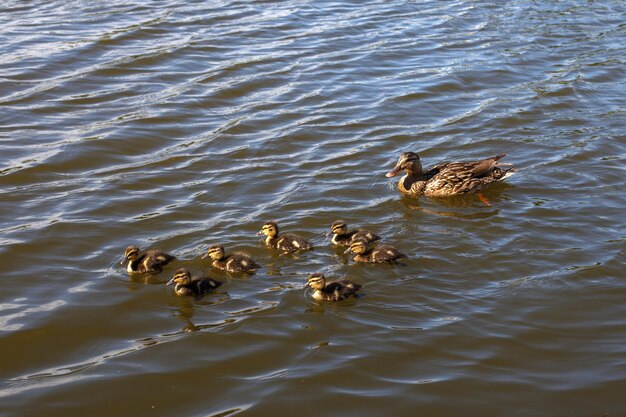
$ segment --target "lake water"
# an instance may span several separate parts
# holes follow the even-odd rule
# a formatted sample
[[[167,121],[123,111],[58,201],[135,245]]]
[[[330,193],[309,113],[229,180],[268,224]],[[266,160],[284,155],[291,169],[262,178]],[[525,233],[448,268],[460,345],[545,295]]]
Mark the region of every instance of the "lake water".
[[[0,414],[4,416],[347,416],[457,416],[594,417],[626,415],[625,155],[626,7],[622,1],[382,1],[360,2],[271,1],[149,2],[23,1],[0,2],[0,359]],[[518,170],[508,181],[484,191],[491,207],[472,196],[443,200],[403,198],[385,176],[403,151],[418,151],[426,167],[444,160],[470,160],[505,153]],[[401,265],[356,265],[323,236],[336,219],[373,230],[410,257]],[[317,303],[303,287],[308,275],[317,271],[363,284],[363,297],[339,303]],[[198,258],[212,242],[251,255],[265,267],[252,277],[228,276]],[[127,245],[162,249],[179,257],[160,274],[129,278],[119,262]],[[226,281],[217,293],[197,300],[176,297],[164,284],[181,265]],[[268,219],[311,240],[317,249],[297,256],[280,256],[264,247],[255,234]]]

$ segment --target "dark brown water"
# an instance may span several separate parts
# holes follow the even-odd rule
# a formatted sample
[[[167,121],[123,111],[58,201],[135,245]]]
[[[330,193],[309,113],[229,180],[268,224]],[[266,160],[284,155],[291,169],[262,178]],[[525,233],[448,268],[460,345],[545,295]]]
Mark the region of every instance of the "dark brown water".
[[[626,415],[626,283],[624,271],[626,185],[625,86],[626,7],[622,1],[437,1],[319,2],[307,1],[113,2],[4,1],[0,3],[0,273],[0,414],[8,416],[280,416],[455,416],[594,417]],[[442,160],[474,159],[506,152],[519,171],[506,183],[487,190],[491,208],[474,196],[442,201],[401,197],[384,176],[402,151],[418,151],[427,167]],[[402,267],[355,265],[324,239],[330,223],[339,218],[375,231],[410,257]],[[364,284],[364,297],[337,304],[318,304],[302,288],[308,274],[316,271]],[[164,249],[180,258],[160,275],[130,279],[118,264],[128,244]],[[215,242],[250,254],[266,267],[251,278],[225,275],[198,259],[208,245]],[[227,281],[218,292],[199,301],[177,298],[163,284],[181,264]],[[269,218],[315,242],[317,250],[294,257],[280,256],[265,249],[254,235]]]

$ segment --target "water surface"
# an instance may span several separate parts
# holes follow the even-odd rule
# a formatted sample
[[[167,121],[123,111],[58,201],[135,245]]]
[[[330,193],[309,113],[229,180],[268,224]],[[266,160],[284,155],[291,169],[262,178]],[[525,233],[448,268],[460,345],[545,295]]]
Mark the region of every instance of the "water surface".
[[[9,416],[78,415],[224,416],[228,415],[403,416],[617,416],[626,414],[626,320],[624,268],[625,228],[624,46],[626,8],[621,1],[430,1],[316,2],[306,1],[114,2],[4,1],[0,6],[0,275],[0,414]],[[443,200],[402,198],[385,177],[401,151],[418,151],[426,167],[443,160],[467,160],[505,153],[518,170],[509,181],[486,190],[490,208],[474,196]],[[355,265],[323,236],[336,219],[373,230],[410,257],[402,267]],[[318,304],[302,289],[308,274],[318,271],[364,284],[364,297],[337,304]],[[180,258],[159,275],[129,278],[118,263],[129,244],[166,250]],[[197,301],[175,297],[163,284],[182,265],[227,281],[216,294]],[[210,244],[220,242],[230,251],[245,251],[266,267],[251,277],[227,276],[198,259]],[[254,235],[268,219],[313,241],[316,250],[296,256],[281,256],[265,249]]]

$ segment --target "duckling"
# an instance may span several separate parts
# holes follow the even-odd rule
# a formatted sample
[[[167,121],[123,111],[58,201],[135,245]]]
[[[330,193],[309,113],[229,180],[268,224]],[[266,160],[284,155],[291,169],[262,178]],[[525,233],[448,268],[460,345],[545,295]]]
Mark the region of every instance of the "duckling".
[[[249,256],[242,253],[235,253],[227,255],[225,254],[224,247],[220,244],[216,244],[209,247],[206,254],[201,257],[203,259],[210,258],[213,260],[212,265],[217,268],[229,272],[243,272],[251,274],[262,266],[258,264]]]
[[[313,247],[308,241],[297,235],[289,233],[289,234],[278,235],[279,231],[277,223],[273,222],[267,222],[262,227],[261,231],[258,232],[257,235],[265,234],[264,242],[266,246],[280,250],[286,253],[291,253],[299,251],[312,249]]]
[[[394,177],[400,170],[405,170],[406,174],[398,181],[398,188],[400,192],[414,196],[424,195],[435,197],[442,197],[474,192],[478,192],[483,188],[491,184],[502,181],[511,176],[515,172],[515,168],[503,169],[502,166],[512,166],[498,161],[507,155],[503,154],[477,161],[465,162],[444,162],[436,165],[428,171],[423,172],[419,156],[413,152],[406,152],[401,154],[396,165],[385,177]]]
[[[163,267],[164,266],[176,258],[176,257],[159,250],[150,250],[141,255],[140,250],[137,246],[130,246],[126,248],[124,257],[121,262],[122,265],[128,260],[127,271],[130,274],[137,274],[149,272],[161,272]]]
[[[350,247],[344,252],[347,253],[351,251],[355,254],[354,261],[358,262],[375,263],[394,263],[401,258],[405,258],[407,257],[391,245],[383,244],[378,244],[372,248],[368,241],[362,238],[352,240]]]
[[[381,237],[367,230],[359,229],[348,230],[347,224],[341,220],[337,220],[331,225],[331,229],[326,236],[333,235],[331,242],[336,245],[347,246],[354,240],[358,238],[363,238],[370,242],[379,241]]]
[[[352,297],[356,297],[358,292],[362,287],[362,285],[346,280],[327,282],[323,273],[313,273],[307,280],[307,284],[313,291],[312,297],[317,300],[326,301],[340,301]]]
[[[185,268],[180,268],[175,272],[173,278],[166,283],[167,286],[175,284],[174,291],[177,296],[194,296],[198,297],[211,292],[223,284],[223,282],[207,277],[192,277],[189,271]]]

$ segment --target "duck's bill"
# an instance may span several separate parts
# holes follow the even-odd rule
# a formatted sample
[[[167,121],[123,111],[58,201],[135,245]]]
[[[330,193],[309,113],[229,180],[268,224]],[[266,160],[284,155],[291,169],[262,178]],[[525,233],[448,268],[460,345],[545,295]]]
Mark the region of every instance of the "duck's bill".
[[[396,176],[401,169],[399,166],[397,166],[392,170],[386,174],[386,178],[387,176],[388,178]]]
[[[334,234],[333,233],[332,231],[328,231],[325,235],[327,237],[329,237]]]
[[[174,284],[175,283],[174,278],[170,279],[166,284],[166,286],[169,286]]]
[[[125,257],[121,260],[120,265],[126,264],[125,263],[127,262],[128,258],[126,257]]]
[[[203,259],[207,259],[209,256],[209,254],[207,253],[203,255],[199,258]]]
[[[263,231],[262,230],[258,232],[257,231],[256,235],[259,236],[263,235]]]
[[[351,252],[351,248],[349,248],[345,250],[344,253],[345,254],[347,254]]]

